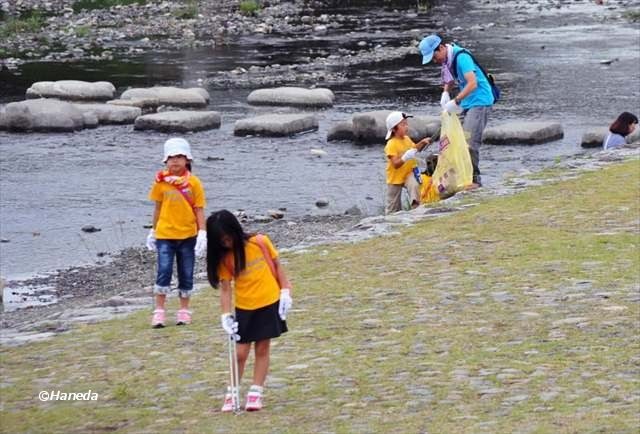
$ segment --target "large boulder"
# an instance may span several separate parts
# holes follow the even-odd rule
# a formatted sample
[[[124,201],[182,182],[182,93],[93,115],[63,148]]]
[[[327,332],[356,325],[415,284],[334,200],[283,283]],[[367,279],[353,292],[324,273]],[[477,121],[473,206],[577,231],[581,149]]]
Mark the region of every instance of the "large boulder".
[[[221,124],[221,116],[219,112],[213,111],[167,111],[158,113],[139,116],[135,121],[134,130],[153,130],[165,132],[185,132],[205,130],[219,128]]]
[[[583,134],[581,141],[581,146],[584,148],[595,148],[602,147],[604,139],[608,133],[608,127],[601,127],[599,128],[594,128],[587,131]]]
[[[258,105],[292,106],[311,107],[329,107],[333,106],[335,96],[330,89],[324,88],[309,89],[296,87],[280,87],[278,88],[259,89],[250,93],[247,99],[249,104]]]
[[[516,121],[485,129],[483,136],[483,142],[491,144],[504,144],[508,145],[521,144],[535,144],[544,143],[560,139],[564,136],[562,125],[556,122],[534,121]]]
[[[126,91],[121,95],[121,99],[157,99],[159,105],[164,105],[178,107],[184,107],[203,108],[207,106],[210,98],[208,92],[203,88],[191,88],[185,89],[174,87],[164,87],[158,86],[150,88],[133,88]]]
[[[4,106],[0,106],[0,131],[2,130],[6,130],[7,128],[7,121],[5,112],[5,108]]]
[[[388,110],[358,113],[352,116],[353,131],[354,141],[358,143],[369,144],[377,143],[384,144],[386,143],[385,137],[387,132],[386,123],[386,118],[392,112]],[[416,116],[408,119],[409,129],[409,136],[416,142],[426,137],[434,135],[440,127],[440,118],[433,116]]]
[[[43,81],[34,83],[26,92],[26,98],[30,99],[35,98],[55,98],[63,100],[84,101],[106,101],[114,98],[116,89],[112,83],[104,81],[94,82],[90,82],[74,80],[63,80],[59,81]]]
[[[262,136],[288,136],[303,132],[317,130],[318,128],[318,120],[313,114],[273,114],[269,115],[264,115],[251,118],[243,119],[236,121],[234,127],[234,135],[239,136],[255,135]]]
[[[639,144],[640,142],[640,129],[637,125],[636,128],[634,132],[626,137],[626,143],[629,144]]]
[[[31,131],[44,132],[68,132],[84,129],[84,118],[82,112],[73,104],[55,99],[32,99],[24,101],[9,103],[4,108],[4,121],[7,130],[25,132]]]
[[[327,134],[327,141],[337,141],[341,140],[348,141],[354,141],[354,129],[352,121],[343,121],[331,126]]]
[[[90,113],[94,115],[100,124],[130,124],[134,123],[135,119],[142,114],[140,108],[105,104],[74,104],[82,113]]]

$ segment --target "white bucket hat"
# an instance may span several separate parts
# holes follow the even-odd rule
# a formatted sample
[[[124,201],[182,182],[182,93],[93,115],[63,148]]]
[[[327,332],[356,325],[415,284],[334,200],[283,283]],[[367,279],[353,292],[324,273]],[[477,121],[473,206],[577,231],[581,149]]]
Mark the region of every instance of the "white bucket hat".
[[[388,115],[386,119],[386,123],[387,133],[384,140],[387,140],[391,137],[393,128],[397,125],[403,120],[409,118],[414,117],[398,111],[393,111]]]
[[[193,160],[191,152],[190,145],[188,141],[182,138],[169,138],[164,144],[164,156],[163,163],[166,163],[167,159],[172,156],[179,155],[183,155],[189,160]]]

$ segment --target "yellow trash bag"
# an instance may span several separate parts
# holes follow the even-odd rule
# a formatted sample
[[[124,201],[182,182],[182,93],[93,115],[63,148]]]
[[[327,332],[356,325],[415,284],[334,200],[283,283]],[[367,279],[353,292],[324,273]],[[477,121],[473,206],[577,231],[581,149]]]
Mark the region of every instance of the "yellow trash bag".
[[[467,142],[464,133],[463,129],[457,114],[450,114],[445,111],[441,116],[441,133],[439,145],[439,153],[437,165],[432,177],[432,182],[434,187],[438,193],[440,198],[447,198],[462,190],[472,183],[473,174],[473,170]]]
[[[436,187],[433,183],[433,179],[430,175],[423,174],[422,176],[421,174],[422,182],[420,194],[420,203],[423,204],[436,202],[440,200],[440,197]]]

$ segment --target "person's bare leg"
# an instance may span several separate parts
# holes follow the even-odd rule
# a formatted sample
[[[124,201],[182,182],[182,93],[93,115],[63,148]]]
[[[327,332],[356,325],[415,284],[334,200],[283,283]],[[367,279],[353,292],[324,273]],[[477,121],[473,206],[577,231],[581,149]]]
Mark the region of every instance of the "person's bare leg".
[[[270,338],[265,340],[255,342],[255,360],[253,382],[254,385],[264,386],[264,385],[269,368],[270,348]]]

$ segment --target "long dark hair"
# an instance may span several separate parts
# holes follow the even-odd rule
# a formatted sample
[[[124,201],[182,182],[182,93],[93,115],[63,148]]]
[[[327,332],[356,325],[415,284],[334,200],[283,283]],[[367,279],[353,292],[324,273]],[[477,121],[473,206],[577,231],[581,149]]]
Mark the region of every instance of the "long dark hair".
[[[611,133],[618,134],[623,136],[627,136],[630,132],[630,124],[638,124],[638,118],[631,113],[627,112],[622,112],[618,117],[611,125],[609,129]]]
[[[232,252],[234,259],[234,275],[236,278],[246,265],[245,250],[245,242],[250,238],[251,234],[246,234],[234,214],[227,210],[221,210],[212,213],[208,218],[206,222],[207,234],[207,274],[209,283],[216,289],[219,284],[218,267],[227,253]],[[233,245],[232,249],[225,248],[222,243],[222,239],[224,235],[228,235],[233,241]]]

